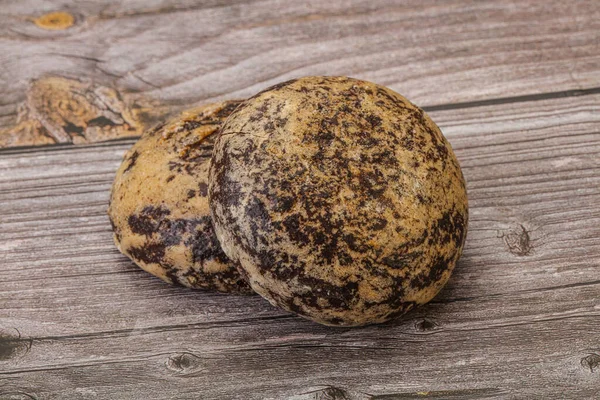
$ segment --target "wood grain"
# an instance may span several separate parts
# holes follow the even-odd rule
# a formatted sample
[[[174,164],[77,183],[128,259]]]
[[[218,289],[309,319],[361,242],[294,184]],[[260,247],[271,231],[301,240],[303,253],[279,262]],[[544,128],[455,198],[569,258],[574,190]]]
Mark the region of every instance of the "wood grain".
[[[471,214],[466,250],[449,284],[433,302],[392,323],[358,329],[326,328],[279,311],[257,296],[227,296],[169,286],[137,269],[114,248],[105,211],[112,177],[131,139],[88,145],[6,149],[0,151],[0,264],[0,398],[87,398],[162,399],[166,398],[255,399],[566,398],[596,398],[600,385],[600,117],[600,95],[592,92],[576,96],[548,96],[429,110],[454,147],[468,183]]]
[[[279,81],[304,75],[348,75],[390,86],[423,107],[544,93],[596,88],[600,79],[600,5],[596,0],[558,1],[516,1],[473,2],[464,0],[407,2],[384,0],[342,0],[291,2],[278,0],[140,1],[48,1],[28,0],[13,2],[4,0],[0,12],[0,80],[2,87],[0,106],[0,130],[18,131],[17,109],[25,100],[32,81],[49,75],[87,81],[116,90],[134,103],[155,102],[161,116],[203,102],[219,99],[245,97]],[[55,29],[46,29],[39,19],[54,11],[72,16],[71,24],[57,24]]]
[[[349,399],[353,400],[554,398],[597,399],[600,395],[600,3],[595,0],[572,1],[390,1],[175,0],[81,1],[0,0],[0,131],[23,144],[117,140],[75,146],[67,144],[0,149],[0,399]],[[470,225],[464,254],[448,286],[431,303],[392,323],[358,329],[322,327],[274,308],[257,296],[228,296],[170,286],[138,269],[114,248],[106,212],[108,192],[121,157],[136,139],[124,137],[132,124],[137,131],[179,109],[218,99],[248,96],[278,81],[309,74],[350,75],[390,86],[427,110],[451,142],[463,167],[470,195]],[[73,104],[71,93],[86,96],[84,130],[89,119],[106,116],[114,123],[106,132],[92,128],[86,138],[72,136],[57,121],[75,121],[81,111],[63,112],[60,105]],[[39,82],[60,81],[75,88],[64,97],[51,90],[44,96],[31,96]]]

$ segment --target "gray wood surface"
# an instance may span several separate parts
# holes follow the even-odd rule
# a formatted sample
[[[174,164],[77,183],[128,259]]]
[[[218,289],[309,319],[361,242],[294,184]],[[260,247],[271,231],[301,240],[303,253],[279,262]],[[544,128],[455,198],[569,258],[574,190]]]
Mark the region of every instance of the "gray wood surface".
[[[392,323],[356,329],[322,327],[276,309],[257,296],[228,296],[169,286],[139,270],[114,248],[106,212],[108,192],[121,157],[135,138],[79,145],[30,146],[0,149],[0,399],[371,399],[600,398],[600,5],[597,1],[447,2],[338,1],[308,2],[211,0],[207,1],[24,1],[0,1],[0,128],[10,131],[33,79],[49,75],[89,81],[120,91],[125,103],[155,104],[155,119],[188,106],[219,98],[245,96],[278,81],[307,74],[343,74],[367,79],[393,87],[427,110],[453,145],[467,181],[470,203],[470,225],[465,252],[447,287],[431,303]],[[74,16],[73,27],[47,31],[31,21],[50,11],[66,11]]]

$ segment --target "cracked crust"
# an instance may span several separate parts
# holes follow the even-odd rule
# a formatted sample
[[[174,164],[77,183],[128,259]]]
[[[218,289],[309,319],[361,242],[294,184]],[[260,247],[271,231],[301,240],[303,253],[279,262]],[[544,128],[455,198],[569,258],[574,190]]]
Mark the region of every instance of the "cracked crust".
[[[448,142],[426,114],[397,93],[376,84],[344,77],[307,77],[276,85],[242,103],[226,121],[216,142],[210,172],[209,199],[215,230],[226,254],[238,263],[254,290],[273,304],[322,324],[354,326],[384,322],[432,299],[447,282],[462,251],[467,229],[468,211],[465,184],[459,164]]]
[[[250,293],[251,289],[222,251],[213,230],[207,199],[209,162],[216,137],[215,133],[230,113],[239,105],[241,101],[230,101],[209,105],[186,111],[173,120],[146,133],[125,156],[114,181],[108,213],[113,227],[115,243],[121,252],[131,258],[138,266],[167,282],[194,288],[205,288],[223,292]]]

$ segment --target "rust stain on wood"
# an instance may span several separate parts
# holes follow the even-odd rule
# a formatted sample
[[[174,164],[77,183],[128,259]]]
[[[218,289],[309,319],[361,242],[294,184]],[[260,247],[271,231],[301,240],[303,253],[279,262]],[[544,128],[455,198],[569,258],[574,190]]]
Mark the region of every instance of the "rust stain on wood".
[[[67,29],[74,25],[75,19],[73,15],[68,12],[58,11],[56,12],[51,12],[34,19],[33,21],[35,25],[43,29],[50,30],[62,30]]]
[[[162,109],[149,100],[136,98],[112,88],[97,84],[91,81],[71,79],[57,76],[49,76],[32,81],[26,93],[26,101],[19,106],[17,118],[14,126],[0,131],[0,147],[60,143],[89,143],[129,136],[139,136],[153,120],[152,116],[157,114],[162,115]]]

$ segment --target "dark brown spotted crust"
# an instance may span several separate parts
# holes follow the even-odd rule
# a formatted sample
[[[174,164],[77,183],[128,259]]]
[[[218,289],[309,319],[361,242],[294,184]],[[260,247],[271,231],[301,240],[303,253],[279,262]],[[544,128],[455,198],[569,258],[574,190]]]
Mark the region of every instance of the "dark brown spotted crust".
[[[274,304],[323,324],[355,326],[386,321],[432,299],[446,283],[461,253],[467,230],[468,211],[465,184],[459,165],[450,146],[437,127],[424,112],[393,91],[373,83],[342,77],[308,77],[279,84],[244,102],[226,121],[217,140],[211,163],[209,197],[215,230],[226,254],[238,262],[254,290]]]
[[[168,282],[195,288],[212,289],[223,292],[250,293],[251,289],[222,251],[213,229],[208,206],[208,168],[217,130],[228,115],[239,105],[240,101],[229,101],[205,106],[184,112],[170,122],[147,133],[135,144],[125,157],[115,179],[108,213],[113,227],[115,243],[121,252],[128,256],[142,268]]]

